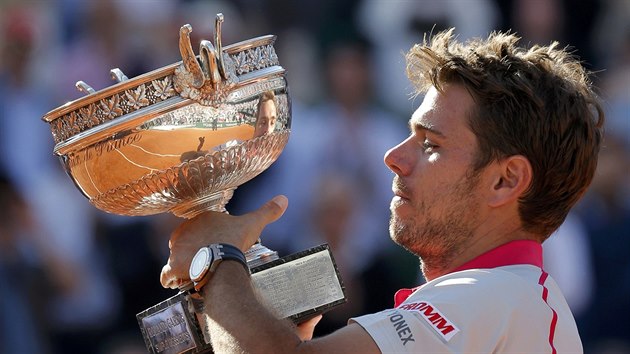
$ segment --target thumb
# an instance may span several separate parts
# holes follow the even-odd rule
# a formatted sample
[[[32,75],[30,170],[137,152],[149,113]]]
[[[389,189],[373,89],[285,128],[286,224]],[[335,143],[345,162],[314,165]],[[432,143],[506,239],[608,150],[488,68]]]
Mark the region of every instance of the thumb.
[[[258,209],[250,213],[250,215],[266,225],[275,221],[279,219],[283,215],[287,208],[288,204],[288,200],[286,196],[282,195],[278,195],[273,198],[267,202]]]
[[[297,326],[297,333],[300,339],[303,341],[311,340],[313,336],[313,333],[318,322],[323,318],[321,314],[315,317],[305,321],[301,323]]]

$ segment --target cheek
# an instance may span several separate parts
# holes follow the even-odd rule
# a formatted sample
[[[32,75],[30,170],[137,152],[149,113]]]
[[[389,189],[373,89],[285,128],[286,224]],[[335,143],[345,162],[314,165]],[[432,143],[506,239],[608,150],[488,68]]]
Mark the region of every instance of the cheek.
[[[419,172],[414,175],[413,184],[409,186],[412,190],[412,199],[411,204],[418,215],[425,214],[440,214],[444,209],[448,207],[457,176],[457,172],[452,169],[444,168],[427,163],[428,167]],[[439,154],[435,154],[435,159],[439,159]]]

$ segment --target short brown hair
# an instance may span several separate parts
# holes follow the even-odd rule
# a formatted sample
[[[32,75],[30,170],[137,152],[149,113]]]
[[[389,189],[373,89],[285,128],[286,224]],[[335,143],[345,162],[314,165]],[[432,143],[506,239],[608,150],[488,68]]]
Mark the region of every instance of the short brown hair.
[[[407,55],[407,74],[420,94],[432,86],[442,92],[446,84],[455,83],[464,85],[475,101],[475,110],[470,112],[469,126],[478,139],[479,149],[473,168],[476,172],[490,163],[512,155],[524,155],[533,167],[533,179],[529,187],[519,200],[519,212],[524,229],[542,236],[542,241],[561,225],[569,211],[584,193],[592,180],[597,164],[597,158],[602,139],[604,115],[587,73],[577,58],[565,49],[559,49],[557,42],[544,46],[534,46],[529,49],[516,46],[520,38],[513,34],[494,32],[486,39],[474,39],[465,43],[457,42],[451,29],[436,35],[411,49]]]
[[[260,96],[257,105],[257,112],[260,111],[260,108],[263,103],[271,100],[277,107],[276,96],[274,92],[275,91],[264,91]]]

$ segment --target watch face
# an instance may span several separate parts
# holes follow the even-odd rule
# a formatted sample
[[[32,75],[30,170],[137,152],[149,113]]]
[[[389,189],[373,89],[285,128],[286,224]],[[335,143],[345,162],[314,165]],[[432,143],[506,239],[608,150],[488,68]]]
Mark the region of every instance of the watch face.
[[[192,281],[198,281],[202,278],[209,267],[211,259],[211,255],[210,250],[206,247],[202,247],[196,254],[193,258],[190,266],[189,273],[190,277]]]

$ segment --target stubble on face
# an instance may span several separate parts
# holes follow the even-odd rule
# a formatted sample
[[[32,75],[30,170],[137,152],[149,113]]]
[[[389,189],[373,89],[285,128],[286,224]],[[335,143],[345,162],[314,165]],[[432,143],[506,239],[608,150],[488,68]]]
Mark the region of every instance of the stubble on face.
[[[426,278],[428,273],[439,273],[447,270],[454,259],[461,254],[472,237],[477,219],[476,208],[478,204],[475,191],[480,178],[478,173],[469,172],[453,184],[447,192],[433,195],[433,200],[426,200],[425,196],[413,195],[409,196],[413,204],[414,216],[404,219],[392,212],[389,226],[390,236],[393,241],[420,257],[422,270]],[[394,188],[409,193],[408,189],[397,175],[394,179]],[[442,208],[444,212],[434,212]]]

